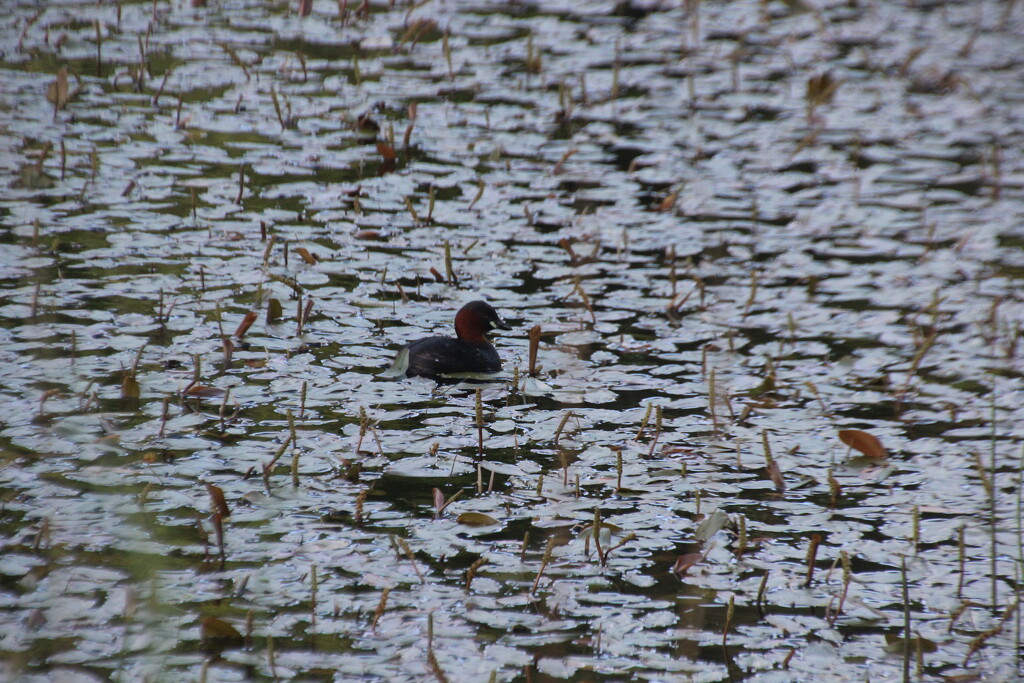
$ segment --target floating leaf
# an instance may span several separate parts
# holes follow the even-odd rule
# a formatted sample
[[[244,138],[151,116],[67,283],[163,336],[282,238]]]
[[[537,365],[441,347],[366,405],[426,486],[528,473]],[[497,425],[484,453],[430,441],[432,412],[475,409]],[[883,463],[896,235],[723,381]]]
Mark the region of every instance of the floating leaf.
[[[15,186],[31,189],[48,189],[54,187],[54,180],[44,173],[36,162],[20,166],[18,178],[15,182]]]
[[[910,639],[910,648],[911,652],[933,653],[937,651],[938,647],[936,643],[920,636],[916,636]],[[886,643],[886,651],[892,653],[902,653],[907,639],[897,634],[889,633],[885,633],[884,636]]]
[[[886,450],[878,438],[871,434],[860,430],[852,429],[846,430],[839,430],[838,434],[843,443],[870,458],[883,458],[888,455]]]
[[[499,524],[499,521],[485,514],[476,512],[467,512],[461,514],[457,519],[458,523],[470,526],[486,526]]]

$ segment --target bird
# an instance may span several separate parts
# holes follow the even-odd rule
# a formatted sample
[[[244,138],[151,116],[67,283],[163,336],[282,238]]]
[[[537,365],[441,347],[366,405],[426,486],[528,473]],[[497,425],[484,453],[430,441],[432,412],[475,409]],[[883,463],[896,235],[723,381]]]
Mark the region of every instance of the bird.
[[[478,300],[465,304],[455,315],[456,337],[434,336],[412,341],[400,351],[390,372],[401,375],[401,366],[405,360],[404,376],[411,377],[420,376],[438,380],[451,375],[493,373],[499,372],[502,366],[500,356],[485,334],[494,329],[508,330],[512,329],[488,303]]]

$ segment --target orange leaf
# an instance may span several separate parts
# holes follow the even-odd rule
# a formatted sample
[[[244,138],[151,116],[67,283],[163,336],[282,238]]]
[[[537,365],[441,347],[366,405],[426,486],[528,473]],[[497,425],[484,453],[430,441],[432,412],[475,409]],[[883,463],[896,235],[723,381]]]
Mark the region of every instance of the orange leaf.
[[[256,312],[250,311],[244,317],[240,323],[234,334],[235,338],[241,339],[258,317]]]
[[[385,142],[378,140],[376,144],[378,151],[384,160],[392,160],[396,159],[396,154],[393,147]]]
[[[848,430],[839,430],[838,434],[843,443],[860,452],[864,455],[870,458],[883,458],[887,456],[887,452],[878,438],[871,434],[860,430],[850,429]]]
[[[317,258],[312,254],[306,248],[302,247],[295,247],[291,250],[300,256],[306,264],[313,265],[317,263]]]

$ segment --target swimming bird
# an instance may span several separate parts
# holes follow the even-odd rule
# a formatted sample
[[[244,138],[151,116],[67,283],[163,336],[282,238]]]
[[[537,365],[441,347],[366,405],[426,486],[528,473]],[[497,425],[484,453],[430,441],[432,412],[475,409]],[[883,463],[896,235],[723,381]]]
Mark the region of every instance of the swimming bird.
[[[484,334],[494,329],[512,329],[487,302],[473,301],[462,307],[455,316],[456,338],[441,336],[433,336],[414,341],[404,347],[396,360],[396,368],[405,354],[408,363],[404,374],[409,377],[420,376],[435,379],[448,375],[471,373],[495,373],[501,371],[501,360],[495,348]]]

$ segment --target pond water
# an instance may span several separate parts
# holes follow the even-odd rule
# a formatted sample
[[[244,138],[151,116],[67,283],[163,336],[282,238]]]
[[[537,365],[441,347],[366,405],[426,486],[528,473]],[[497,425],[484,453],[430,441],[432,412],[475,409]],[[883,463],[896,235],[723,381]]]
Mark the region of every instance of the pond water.
[[[1021,644],[1021,479],[1024,436],[1021,329],[1024,312],[1024,8],[1013,2],[735,1],[382,2],[14,2],[0,21],[0,164],[6,172],[0,202],[0,672],[4,680],[760,681],[1015,680],[1024,673]],[[451,329],[455,310],[475,298],[489,301],[515,329],[493,335],[505,372],[491,381],[453,385],[381,376],[405,342]],[[530,373],[530,329],[540,326],[536,365]]]

